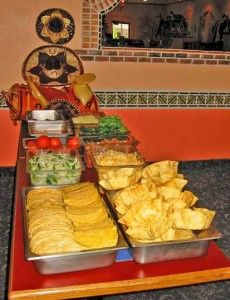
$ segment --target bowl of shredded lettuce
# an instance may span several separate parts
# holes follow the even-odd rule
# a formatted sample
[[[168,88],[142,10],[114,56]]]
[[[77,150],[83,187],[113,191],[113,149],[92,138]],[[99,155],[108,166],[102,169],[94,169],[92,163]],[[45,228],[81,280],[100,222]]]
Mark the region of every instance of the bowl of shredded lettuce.
[[[82,165],[81,160],[78,154],[74,152],[74,153],[57,152],[49,151],[39,151],[34,156],[28,157],[27,170],[30,175],[31,184],[34,186],[59,185],[74,184],[79,182],[81,177],[82,171]]]

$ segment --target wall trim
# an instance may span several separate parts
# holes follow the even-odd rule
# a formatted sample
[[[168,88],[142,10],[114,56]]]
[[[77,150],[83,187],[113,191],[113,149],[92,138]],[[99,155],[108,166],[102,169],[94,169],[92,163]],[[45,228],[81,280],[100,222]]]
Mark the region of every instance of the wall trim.
[[[106,107],[113,108],[230,108],[230,93],[219,93],[211,92],[213,93],[195,92],[178,92],[146,91],[136,91],[132,90],[112,91],[94,90],[95,93],[99,100],[100,107],[104,108]]]
[[[100,107],[105,108],[105,107],[114,108],[172,108],[230,108],[230,93],[226,92],[211,92],[171,91],[136,90],[96,90],[95,88],[94,92],[98,99]],[[0,109],[7,109],[7,106],[0,92]]]

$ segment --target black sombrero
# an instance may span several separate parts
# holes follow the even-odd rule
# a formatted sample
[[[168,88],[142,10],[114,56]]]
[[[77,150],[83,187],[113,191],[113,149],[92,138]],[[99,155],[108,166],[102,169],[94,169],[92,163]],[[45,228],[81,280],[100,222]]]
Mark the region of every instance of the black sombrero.
[[[54,46],[44,46],[37,48],[30,53],[25,60],[23,64],[22,71],[22,75],[25,81],[28,76],[32,77],[33,81],[40,85],[46,85],[55,86],[68,85],[74,82],[76,76],[83,74],[84,70],[81,61],[78,56],[74,51],[66,47],[53,45]]]
[[[51,8],[53,9],[48,9],[42,12],[38,17],[36,23],[36,31],[39,37],[46,42],[54,44],[65,44],[71,40],[74,34],[75,29],[74,20],[72,16],[66,11],[62,9],[58,8]]]

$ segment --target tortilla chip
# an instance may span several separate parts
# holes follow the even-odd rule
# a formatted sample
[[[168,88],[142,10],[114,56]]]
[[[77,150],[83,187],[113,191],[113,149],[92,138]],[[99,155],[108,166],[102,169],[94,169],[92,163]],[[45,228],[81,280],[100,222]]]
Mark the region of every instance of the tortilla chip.
[[[210,226],[215,215],[215,212],[204,208],[194,208],[192,209],[189,208],[185,209],[180,209],[176,210],[172,213],[170,217],[172,220],[174,224],[173,225],[174,228],[185,229],[199,230],[206,229]]]
[[[102,227],[110,225],[112,225],[114,224],[112,219],[108,217],[105,218],[101,220],[97,220],[96,222],[92,223],[82,223],[80,224],[73,221],[74,226],[76,231],[80,230],[81,231],[93,229]]]
[[[84,213],[75,214],[69,213],[67,210],[66,214],[69,219],[79,224],[80,223],[93,223],[100,220],[104,219],[108,215],[107,210],[103,207],[99,207],[101,208],[93,209],[90,211],[85,210]]]
[[[182,240],[180,239],[186,240],[191,239],[196,237],[192,230],[179,229],[175,229],[175,233],[174,240]]]
[[[175,177],[173,178],[166,183],[166,186],[168,186],[176,188],[180,190],[181,191],[187,183],[189,181],[183,178],[177,177]]]
[[[99,171],[99,184],[104,188],[107,190],[115,190],[128,187],[138,182],[141,176],[141,169],[135,168],[113,168],[113,169],[106,172],[103,171],[101,174]]]
[[[142,174],[142,182],[153,182],[157,184],[157,185],[161,185],[167,182],[173,178],[176,177],[178,168],[178,163],[179,162],[166,160],[167,161],[162,161],[154,163],[144,168]]]
[[[80,231],[81,230],[75,231],[75,236],[77,243],[84,246],[88,248],[97,248],[112,247],[116,245],[118,240],[118,234],[116,226],[112,225],[108,225],[103,227],[88,230]]]
[[[127,234],[133,238],[139,241],[146,242],[150,242],[151,240],[151,238],[146,229],[146,227],[136,226],[132,227],[129,227],[126,231]]]
[[[158,187],[157,190],[160,195],[163,196],[166,201],[171,198],[179,198],[181,194],[181,193],[180,189],[174,187],[168,186],[160,186],[162,187]]]
[[[160,236],[159,236],[152,241],[157,242],[171,241],[175,239],[175,229],[171,228],[170,227],[167,231]]]

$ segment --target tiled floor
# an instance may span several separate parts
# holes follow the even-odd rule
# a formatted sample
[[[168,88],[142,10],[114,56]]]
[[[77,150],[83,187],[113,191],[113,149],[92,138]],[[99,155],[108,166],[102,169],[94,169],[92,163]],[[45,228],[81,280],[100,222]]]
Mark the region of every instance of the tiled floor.
[[[14,191],[15,168],[0,168],[0,227],[0,299],[6,299],[6,288],[8,280],[8,268],[9,256],[8,258],[10,243],[11,222],[12,218],[12,207]]]

